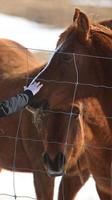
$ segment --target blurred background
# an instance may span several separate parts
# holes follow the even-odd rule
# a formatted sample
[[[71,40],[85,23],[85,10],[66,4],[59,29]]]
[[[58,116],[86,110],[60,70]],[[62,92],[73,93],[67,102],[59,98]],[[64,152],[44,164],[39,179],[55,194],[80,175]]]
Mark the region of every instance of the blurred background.
[[[68,26],[71,22],[75,7],[79,8],[85,12],[91,17],[96,20],[101,20],[109,18],[111,18],[112,10],[112,0],[63,0],[0,0],[0,12],[11,15],[23,17],[36,22],[41,23],[48,24],[53,26],[62,27]]]
[[[72,23],[73,13],[74,15],[75,8],[79,8],[89,16],[93,20],[98,21],[108,19],[110,19],[112,15],[112,0],[56,0],[0,0],[0,37],[11,39],[16,41],[22,44],[26,47],[32,50],[40,49],[42,50],[55,50],[56,42],[61,32]],[[40,55],[40,60],[47,60],[48,58],[49,52],[44,52],[44,58],[42,52],[38,51],[38,55]]]
[[[32,51],[37,58],[43,62],[46,62],[49,58],[50,53],[55,49],[56,42],[61,32],[72,23],[73,14],[76,7],[80,9],[84,12],[93,20],[98,21],[112,18],[112,0],[51,0],[0,0],[0,38],[6,38],[11,39],[16,41],[23,45],[31,51]],[[15,173],[16,179],[16,192],[18,196],[29,196],[35,198],[35,191],[34,193],[32,174]],[[3,170],[0,174],[0,200],[10,200],[14,199],[14,197],[1,195],[6,193],[12,196],[13,192],[13,174]],[[76,200],[99,200],[98,196],[95,189],[95,185],[93,180],[91,177],[78,195]],[[54,196],[54,200],[56,200],[56,196]],[[22,198],[17,198],[18,200]],[[25,200],[29,198],[24,198]]]

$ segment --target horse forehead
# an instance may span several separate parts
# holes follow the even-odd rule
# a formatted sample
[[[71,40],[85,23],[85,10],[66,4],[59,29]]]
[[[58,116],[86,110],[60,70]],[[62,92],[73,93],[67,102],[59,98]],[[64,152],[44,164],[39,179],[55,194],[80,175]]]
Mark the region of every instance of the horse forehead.
[[[38,79],[40,75],[44,74],[42,73],[46,71],[52,61],[56,54],[64,54],[68,52],[64,52],[65,50],[66,39],[68,39],[72,37],[68,37],[64,39],[57,47],[51,56],[47,64],[43,69],[44,70],[40,70],[42,71],[36,75],[38,76],[35,76],[31,83],[32,83]]]
[[[56,54],[57,53],[58,53],[61,48],[63,44],[62,42],[56,49],[57,50],[53,51],[53,53],[50,58],[48,62],[44,68],[42,69],[44,70],[39,71],[41,72],[37,74],[31,82],[30,84],[34,83],[38,78],[39,80],[39,76],[43,74],[43,71],[44,73],[49,66],[52,60]]]

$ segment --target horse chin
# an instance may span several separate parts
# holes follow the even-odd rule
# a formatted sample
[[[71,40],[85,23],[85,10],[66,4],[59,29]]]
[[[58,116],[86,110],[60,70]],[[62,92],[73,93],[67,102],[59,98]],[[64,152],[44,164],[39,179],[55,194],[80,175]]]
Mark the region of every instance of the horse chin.
[[[52,177],[51,176],[53,177],[62,176],[64,175],[64,173],[63,169],[59,171],[54,171],[50,169],[48,169],[47,172],[48,176]]]

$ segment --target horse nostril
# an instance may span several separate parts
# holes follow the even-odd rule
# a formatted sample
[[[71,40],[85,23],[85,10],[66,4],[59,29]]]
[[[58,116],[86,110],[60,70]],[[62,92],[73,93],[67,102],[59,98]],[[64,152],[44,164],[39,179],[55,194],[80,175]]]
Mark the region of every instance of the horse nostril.
[[[49,156],[47,152],[44,152],[42,155],[43,160],[44,164],[48,164],[48,163],[50,160]]]
[[[65,164],[66,160],[64,154],[60,152],[61,153],[58,153],[55,159],[55,163],[58,163],[59,167],[61,167]]]
[[[65,163],[66,162],[65,157],[63,153],[58,153],[55,158],[56,159],[52,159],[50,158],[48,153],[46,151],[44,154],[43,152],[43,156],[42,154],[44,164],[46,167],[46,168],[56,172],[57,170],[57,172],[63,170]]]

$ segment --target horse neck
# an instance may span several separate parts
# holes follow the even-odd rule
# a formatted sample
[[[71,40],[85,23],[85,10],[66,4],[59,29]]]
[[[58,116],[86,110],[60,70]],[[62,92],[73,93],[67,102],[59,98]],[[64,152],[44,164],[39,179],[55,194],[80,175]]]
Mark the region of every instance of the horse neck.
[[[77,60],[78,71],[79,73],[78,79],[79,84],[77,90],[76,98],[79,100],[80,99],[86,99],[91,98],[96,99],[96,101],[100,102],[100,104],[106,116],[110,116],[111,114],[111,107],[112,97],[111,90],[107,88],[112,86],[112,60],[107,58],[106,59],[106,54],[108,57],[108,53],[107,51],[107,55],[105,51],[105,59],[104,57],[103,59],[104,55],[101,49],[99,51],[95,52],[96,50],[95,48],[92,55],[95,55],[96,52],[96,56],[87,56],[79,57]]]
[[[99,32],[93,33],[93,41],[94,53],[99,61],[100,70],[103,77],[103,85],[106,85],[111,86],[112,80],[112,75],[111,77],[112,71],[112,66],[111,68],[112,64],[112,31],[108,31],[106,32]],[[106,33],[109,32],[109,34]]]

